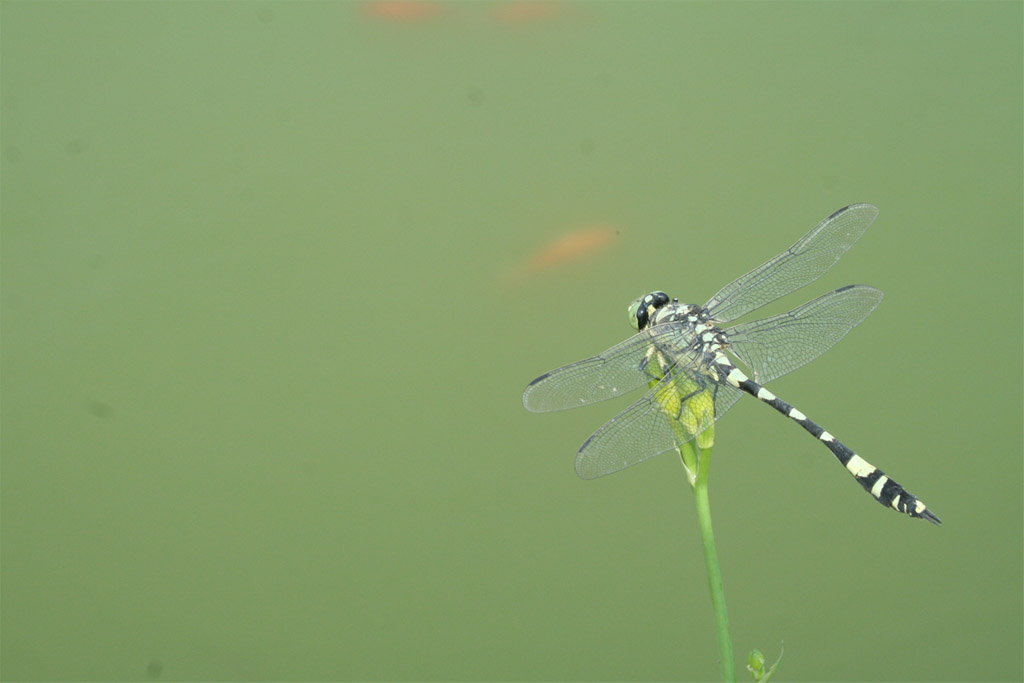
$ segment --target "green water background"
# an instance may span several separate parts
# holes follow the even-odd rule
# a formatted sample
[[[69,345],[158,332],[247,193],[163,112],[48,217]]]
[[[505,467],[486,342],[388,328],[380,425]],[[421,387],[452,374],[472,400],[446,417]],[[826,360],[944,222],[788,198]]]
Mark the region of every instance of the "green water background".
[[[789,245],[836,208],[865,200],[881,207],[881,218],[827,277],[766,310],[775,313],[845,283],[870,283],[887,293],[879,309],[833,351],[771,387],[925,500],[946,523],[940,529],[881,509],[805,433],[757,401],[742,401],[718,427],[710,491],[736,650],[786,648],[779,681],[1021,680],[1022,674],[1022,14],[1021,3],[594,3],[506,13],[507,3],[442,4],[434,16],[397,20],[358,3],[2,3],[2,141],[2,566],[0,675],[6,680],[664,680],[716,680],[717,653],[691,495],[677,459],[669,454],[602,480],[581,482],[571,468],[576,447],[626,401],[552,415],[527,414],[519,401],[524,384],[545,370],[596,353],[628,336],[624,312],[631,298],[657,288],[694,303]],[[619,231],[606,248],[508,285],[503,275],[562,233],[597,224]]]

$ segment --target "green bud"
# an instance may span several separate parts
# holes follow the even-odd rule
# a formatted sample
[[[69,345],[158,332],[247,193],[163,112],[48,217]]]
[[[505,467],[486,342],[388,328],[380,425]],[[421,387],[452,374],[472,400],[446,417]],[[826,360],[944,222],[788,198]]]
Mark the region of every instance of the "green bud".
[[[764,674],[764,669],[765,659],[762,653],[758,649],[753,649],[748,654],[748,669],[753,675],[755,681],[760,681]]]

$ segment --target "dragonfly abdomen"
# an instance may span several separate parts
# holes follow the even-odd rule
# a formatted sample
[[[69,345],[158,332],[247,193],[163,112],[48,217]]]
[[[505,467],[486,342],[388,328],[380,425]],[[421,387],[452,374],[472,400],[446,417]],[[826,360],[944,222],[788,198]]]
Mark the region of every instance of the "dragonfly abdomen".
[[[789,403],[779,398],[766,388],[748,377],[723,354],[717,354],[715,361],[727,380],[729,384],[753,396],[793,420],[823,443],[851,475],[881,504],[911,516],[925,519],[936,524],[941,524],[941,520],[930,511],[924,503],[879,469],[873,466],[819,425]]]

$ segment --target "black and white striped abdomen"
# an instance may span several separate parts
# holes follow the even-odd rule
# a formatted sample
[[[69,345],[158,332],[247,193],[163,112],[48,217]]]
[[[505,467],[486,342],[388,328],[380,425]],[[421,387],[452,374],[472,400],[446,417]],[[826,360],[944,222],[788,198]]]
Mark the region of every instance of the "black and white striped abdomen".
[[[825,445],[846,469],[879,503],[914,517],[922,518],[936,524],[941,524],[941,520],[930,511],[925,504],[880,470],[869,463],[849,448],[837,440],[834,436],[794,407],[776,396],[766,388],[748,377],[723,354],[719,352],[715,356],[715,363],[729,384],[755,397],[795,421]]]

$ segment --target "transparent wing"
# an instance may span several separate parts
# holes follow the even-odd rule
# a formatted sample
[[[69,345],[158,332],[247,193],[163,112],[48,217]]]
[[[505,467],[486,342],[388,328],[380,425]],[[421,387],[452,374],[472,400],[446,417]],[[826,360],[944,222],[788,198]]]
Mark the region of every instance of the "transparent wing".
[[[756,321],[740,324],[726,330],[732,352],[751,368],[755,381],[765,384],[798,368],[816,358],[840,341],[845,335],[868,316],[882,300],[883,294],[880,290],[864,285],[850,285],[824,295],[786,313]]]
[[[690,366],[676,365],[665,377],[639,400],[610,420],[587,439],[578,452],[575,463],[576,472],[581,478],[591,479],[615,472],[660,454],[690,441],[710,426],[730,408],[742,396],[742,392],[728,385],[715,382]]]
[[[672,355],[678,355],[678,349],[686,349],[689,345],[681,325],[665,323],[647,329],[591,358],[570,364],[543,374],[528,384],[523,393],[523,405],[532,412],[549,412],[577,407],[623,395],[662,377],[655,367],[647,368],[651,349],[657,346],[674,350]]]
[[[878,215],[878,208],[868,204],[853,204],[837,211],[824,220],[787,250],[721,289],[706,305],[713,319],[720,322],[732,321],[817,279],[836,263],[839,259],[863,234]]]

